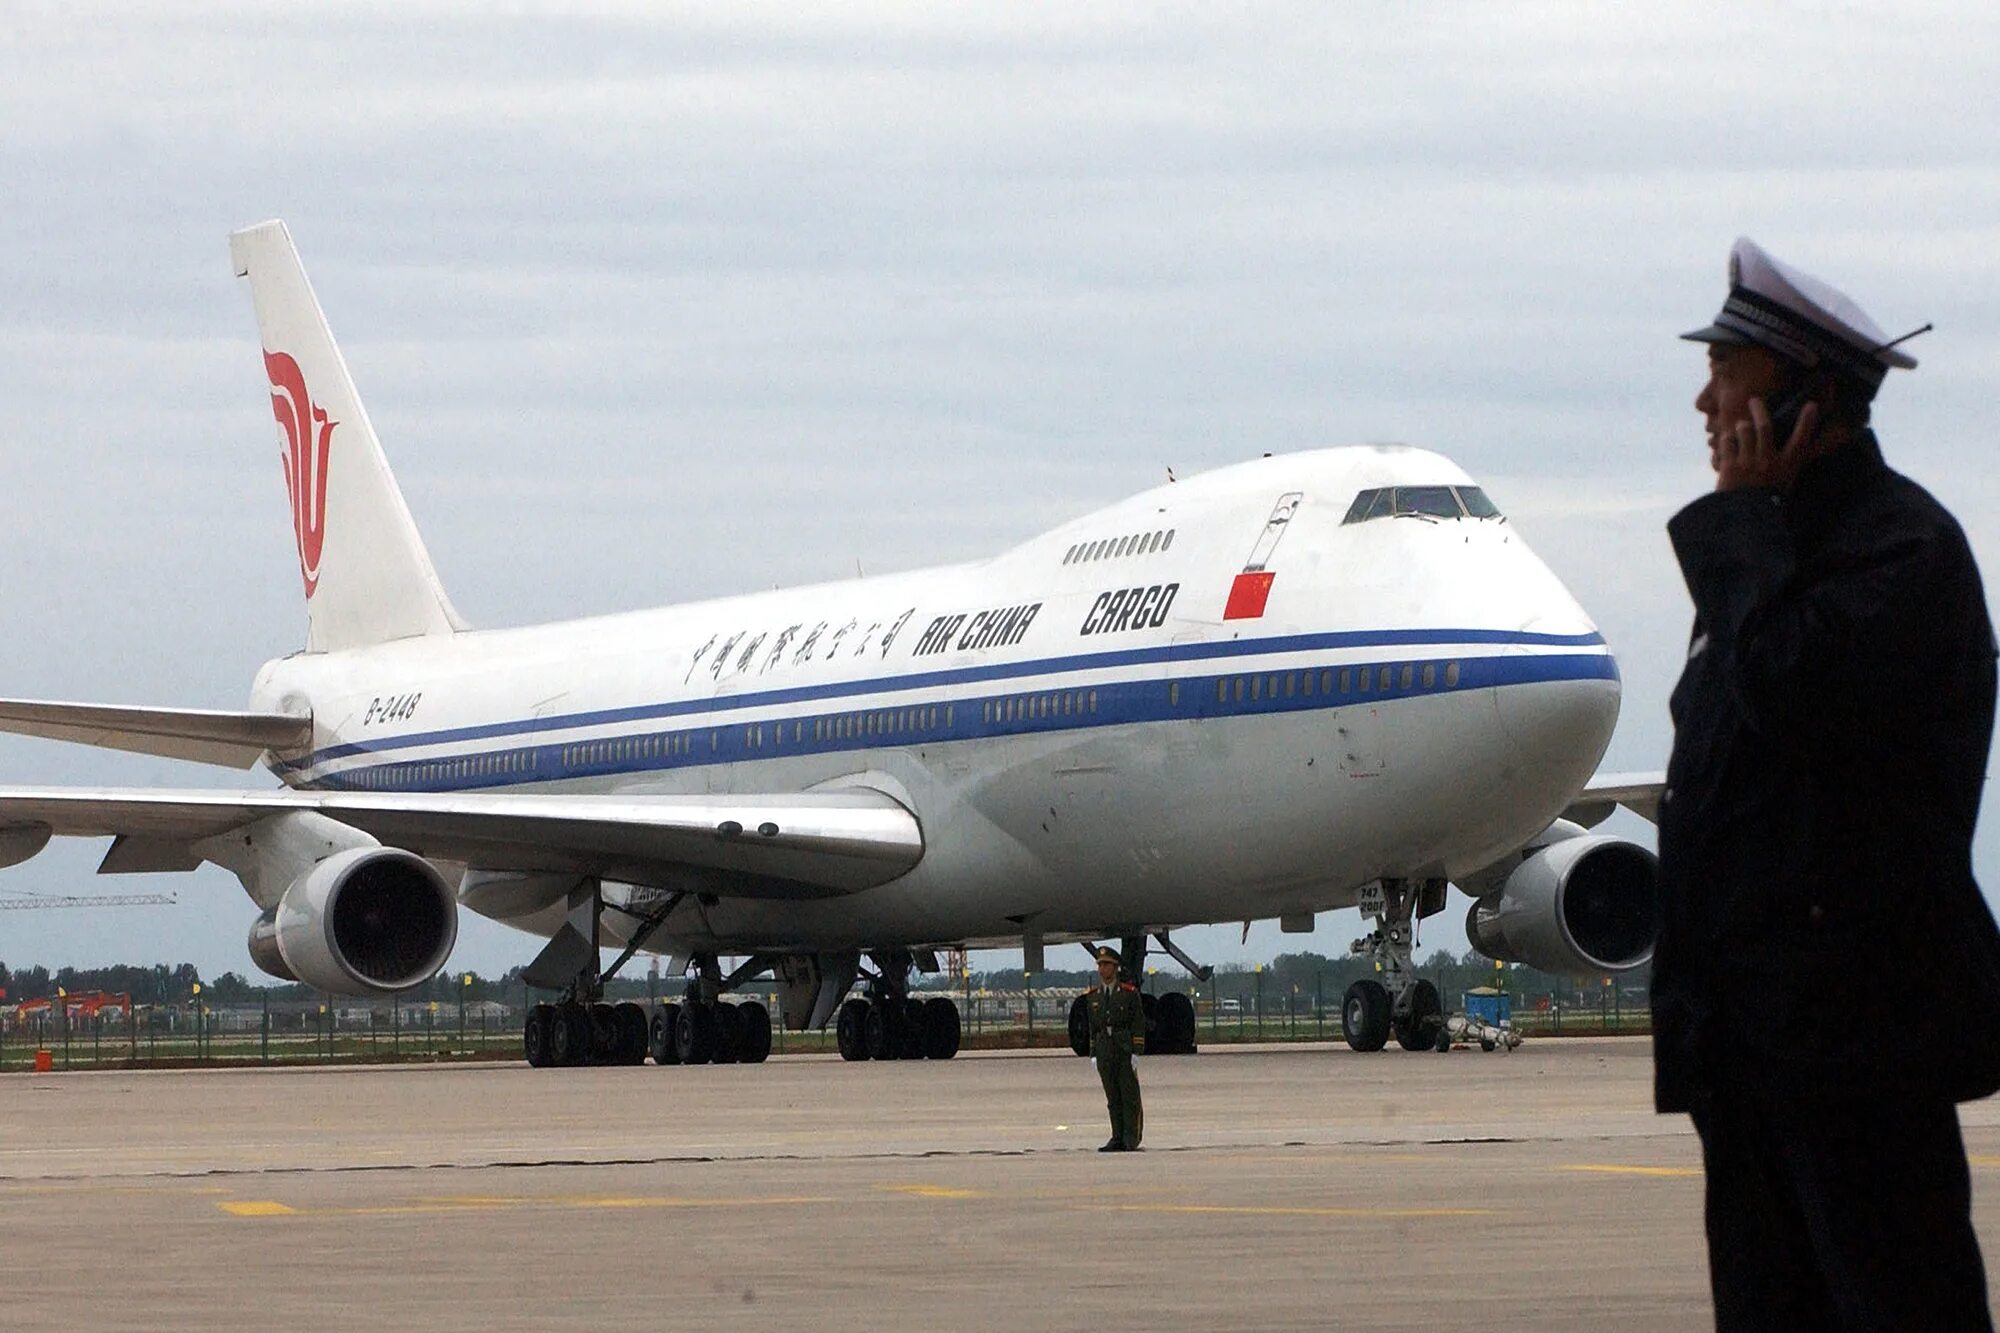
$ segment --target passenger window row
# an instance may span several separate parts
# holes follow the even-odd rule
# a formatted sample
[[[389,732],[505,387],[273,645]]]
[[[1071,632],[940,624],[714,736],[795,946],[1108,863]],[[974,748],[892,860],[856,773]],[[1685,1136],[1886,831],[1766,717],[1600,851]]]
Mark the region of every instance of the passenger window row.
[[[1024,695],[986,701],[982,707],[982,721],[988,723],[1008,723],[1095,714],[1098,710],[1098,690],[1093,689],[1047,694]]]
[[[1215,702],[1224,705],[1307,698],[1349,697],[1418,689],[1457,688],[1461,679],[1461,663],[1428,661],[1261,673],[1217,678]],[[426,788],[484,778],[527,774],[537,771],[533,747],[484,755],[386,765],[329,779],[335,785],[382,790]],[[813,719],[809,724],[812,743],[921,735],[955,727],[955,705],[942,704],[848,713]],[[660,734],[586,742],[560,747],[559,756],[564,772],[608,764],[689,757],[693,750],[691,733]],[[1099,690],[1088,689],[1011,696],[982,702],[982,722],[993,725],[1095,716],[1099,710]],[[741,734],[746,752],[806,743],[808,722],[796,720],[746,724]],[[1181,682],[1168,682],[1168,704],[1180,706]],[[709,753],[720,754],[722,732],[709,731]]]
[[[530,772],[534,766],[534,751],[530,748],[454,759],[406,762],[367,769],[351,775],[349,785],[365,789],[384,790]]]
[[[813,741],[821,742],[936,731],[941,724],[947,730],[955,724],[955,705],[932,705],[845,714],[815,720],[813,724]],[[795,731],[803,731],[801,724],[795,724]]]
[[[690,737],[684,733],[662,733],[654,735],[584,743],[563,747],[560,753],[561,763],[565,769],[636,760],[684,756],[691,751]]]
[[[1068,565],[1104,559],[1113,559],[1131,555],[1147,555],[1169,549],[1175,536],[1174,529],[1085,542],[1070,547],[1062,563]]]
[[[1283,699],[1359,695],[1396,690],[1437,689],[1441,674],[1445,688],[1457,688],[1462,676],[1459,662],[1446,662],[1441,673],[1437,661],[1383,665],[1370,665],[1217,678],[1216,702],[1220,704],[1255,702]]]

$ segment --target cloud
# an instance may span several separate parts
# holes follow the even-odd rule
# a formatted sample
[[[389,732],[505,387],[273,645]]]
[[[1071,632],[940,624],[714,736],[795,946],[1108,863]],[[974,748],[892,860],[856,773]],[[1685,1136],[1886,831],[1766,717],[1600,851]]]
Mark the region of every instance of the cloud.
[[[1891,456],[1957,509],[1989,570],[2000,557],[2000,506],[1986,437],[2000,377],[2000,117],[1989,94],[2000,19],[1987,5],[1924,3],[1878,12],[1790,3],[1751,7],[1433,6],[739,7],[658,14],[650,5],[590,5],[545,18],[472,5],[25,6],[0,30],[0,168],[10,187],[0,215],[0,692],[234,706],[258,662],[297,646],[303,621],[247,300],[223,258],[230,227],[286,216],[449,587],[480,623],[509,623],[976,557],[1160,480],[1270,451],[1395,438],[1442,449],[1482,479],[1618,646],[1628,693],[1614,765],[1656,767],[1688,610],[1660,525],[1709,480],[1692,410],[1700,357],[1673,339],[1719,303],[1728,241],[1744,231],[1849,290],[1890,328],[1937,320],[1916,374],[1894,378],[1878,413]],[[7,961],[183,953],[211,970],[240,966],[247,907],[229,877],[205,871],[170,918],[13,914]],[[7,780],[201,782],[217,775],[23,741],[0,742]],[[95,849],[58,848],[13,875],[64,888],[90,871]],[[466,959],[489,969],[527,956],[524,938],[474,930]],[[2000,885],[2000,849],[1989,818],[1978,867]],[[1234,927],[1197,937],[1233,956]],[[1311,944],[1344,947],[1349,918]]]

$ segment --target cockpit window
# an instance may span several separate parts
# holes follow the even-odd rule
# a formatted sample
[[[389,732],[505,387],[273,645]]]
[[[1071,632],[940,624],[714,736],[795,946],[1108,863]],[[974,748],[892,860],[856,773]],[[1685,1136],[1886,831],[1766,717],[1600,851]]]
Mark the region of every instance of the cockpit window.
[[[1462,510],[1450,486],[1423,486],[1419,487],[1400,487],[1395,490],[1395,514],[1417,514],[1440,518],[1456,519],[1462,515]]]
[[[1343,522],[1348,525],[1390,516],[1420,516],[1432,519],[1500,518],[1500,512],[1478,487],[1402,486],[1364,490],[1357,495]]]
[[[1501,517],[1500,511],[1479,487],[1458,487],[1457,492],[1469,516],[1480,519]]]

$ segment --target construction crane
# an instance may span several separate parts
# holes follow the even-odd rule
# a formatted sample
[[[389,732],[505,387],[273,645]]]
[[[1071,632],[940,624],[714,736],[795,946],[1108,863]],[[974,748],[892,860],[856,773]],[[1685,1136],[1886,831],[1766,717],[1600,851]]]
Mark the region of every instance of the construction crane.
[[[0,910],[25,910],[36,909],[147,906],[176,906],[175,895],[151,893],[74,895],[51,895],[12,891],[16,896],[0,892]]]

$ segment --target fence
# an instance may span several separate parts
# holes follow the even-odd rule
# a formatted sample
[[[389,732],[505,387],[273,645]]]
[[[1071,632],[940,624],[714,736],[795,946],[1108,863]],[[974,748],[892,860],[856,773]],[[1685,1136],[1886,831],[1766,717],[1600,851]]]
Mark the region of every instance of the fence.
[[[492,1003],[401,1005],[383,1009],[280,1006],[255,1007],[142,1006],[111,1018],[43,1012],[23,1024],[0,1023],[0,1073],[32,1068],[37,1050],[48,1050],[56,1069],[160,1066],[509,1060],[521,1058],[522,1006]],[[1309,996],[1295,988],[1280,996],[1257,986],[1228,995],[1214,984],[1192,991],[1199,1038],[1213,1043],[1340,1040],[1339,1000],[1320,986]],[[965,1045],[975,1047],[1066,1046],[1068,1015],[1077,990],[1045,989],[1029,991],[966,990],[942,992],[960,1004]],[[1596,1006],[1557,996],[1537,997],[1514,1008],[1514,1026],[1526,1035],[1577,1036],[1650,1032],[1650,1010],[1621,1003],[1610,993]],[[835,1032],[789,1032],[774,1019],[772,1053],[818,1053],[836,1050]]]

